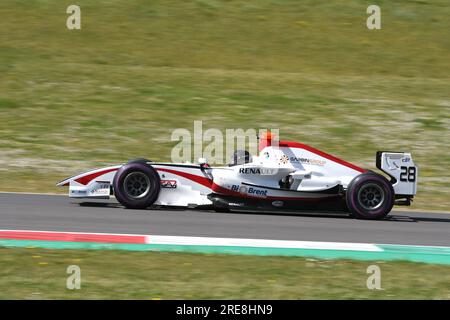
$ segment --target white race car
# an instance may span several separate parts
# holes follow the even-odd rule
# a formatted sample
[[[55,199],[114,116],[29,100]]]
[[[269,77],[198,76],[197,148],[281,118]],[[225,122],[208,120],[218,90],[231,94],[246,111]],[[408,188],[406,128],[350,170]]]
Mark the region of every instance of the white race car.
[[[259,156],[251,157],[247,151],[235,151],[231,165],[219,167],[212,167],[203,159],[199,159],[199,164],[154,162],[144,159],[136,159],[123,164],[101,168],[83,173],[61,181],[56,186],[69,186],[69,196],[75,198],[109,198],[112,194],[125,208],[142,209],[157,206],[169,206],[207,208],[219,211],[278,211],[287,212],[307,210],[346,212],[357,218],[366,219],[382,219],[389,213],[394,205],[410,205],[412,199],[416,193],[418,170],[413,161],[410,153],[377,151],[376,156],[376,166],[388,176],[367,170],[301,143],[277,140],[269,134],[259,140]]]

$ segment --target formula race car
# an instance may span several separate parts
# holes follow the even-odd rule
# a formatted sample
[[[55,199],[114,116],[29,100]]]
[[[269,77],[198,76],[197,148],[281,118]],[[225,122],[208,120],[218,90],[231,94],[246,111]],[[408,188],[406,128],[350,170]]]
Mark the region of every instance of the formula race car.
[[[205,159],[199,159],[199,164],[185,163],[163,163],[142,159],[135,159],[123,164],[92,170],[61,181],[56,186],[69,186],[69,196],[75,198],[109,198],[112,194],[125,208],[136,209],[163,206],[178,206],[190,208],[207,208],[219,211],[261,211],[296,212],[304,210],[331,211],[345,212],[357,218],[366,219],[382,219],[389,213],[394,205],[410,205],[417,189],[418,168],[414,164],[410,153],[381,151],[376,152],[376,165],[385,175],[361,168],[355,165],[301,143],[278,140],[269,133],[259,139],[259,156],[252,156],[246,151],[236,151],[229,166],[211,167]]]

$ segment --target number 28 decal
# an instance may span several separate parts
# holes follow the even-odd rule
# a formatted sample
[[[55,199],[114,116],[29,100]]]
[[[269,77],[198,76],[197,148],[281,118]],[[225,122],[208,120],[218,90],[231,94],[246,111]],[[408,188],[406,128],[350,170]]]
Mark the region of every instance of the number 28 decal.
[[[400,181],[405,182],[415,182],[416,180],[416,167],[412,166],[413,167],[401,166],[401,168]]]

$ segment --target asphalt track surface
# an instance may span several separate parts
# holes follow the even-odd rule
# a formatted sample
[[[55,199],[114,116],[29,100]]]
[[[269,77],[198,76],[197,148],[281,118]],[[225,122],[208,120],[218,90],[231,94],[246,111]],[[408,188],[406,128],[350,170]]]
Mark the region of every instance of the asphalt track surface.
[[[295,215],[259,213],[218,213],[210,211],[161,209],[151,210],[127,210],[120,206],[113,200],[76,200],[63,196],[0,193],[0,229],[7,229],[109,233],[156,235],[216,237],[316,241],[391,244],[450,246],[450,214],[394,211],[384,221],[372,221],[358,220],[339,215],[327,215],[313,212],[306,214]]]

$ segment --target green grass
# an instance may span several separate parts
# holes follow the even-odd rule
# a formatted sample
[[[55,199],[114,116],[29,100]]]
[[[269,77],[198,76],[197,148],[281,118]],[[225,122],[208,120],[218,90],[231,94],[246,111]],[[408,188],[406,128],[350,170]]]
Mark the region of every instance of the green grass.
[[[83,29],[70,31],[65,26],[67,4],[54,0],[4,0],[0,4],[0,88],[0,191],[58,192],[53,183],[82,170],[143,156],[155,160],[170,160],[170,150],[176,144],[169,139],[174,128],[192,129],[194,120],[204,120],[204,128],[279,128],[283,139],[299,140],[366,167],[374,168],[376,150],[411,151],[420,168],[419,191],[413,208],[447,210],[450,205],[449,191],[450,85],[450,8],[446,0],[425,1],[378,1],[382,11],[382,30],[370,31],[365,26],[369,1],[320,1],[264,0],[252,3],[242,0],[171,1],[167,0],[94,1],[80,0]]]
[[[190,254],[180,253],[138,252],[83,250],[65,250],[0,248],[0,299],[450,299],[450,280],[449,267],[405,262],[360,262],[345,260],[318,260],[301,258]],[[81,290],[66,290],[67,269],[68,265],[78,265],[81,269]],[[368,290],[366,284],[368,276],[367,267],[373,264],[379,265],[381,272],[381,290]]]

